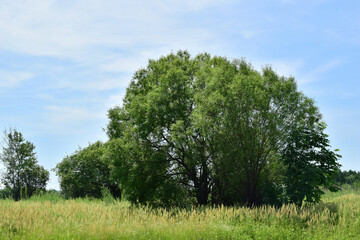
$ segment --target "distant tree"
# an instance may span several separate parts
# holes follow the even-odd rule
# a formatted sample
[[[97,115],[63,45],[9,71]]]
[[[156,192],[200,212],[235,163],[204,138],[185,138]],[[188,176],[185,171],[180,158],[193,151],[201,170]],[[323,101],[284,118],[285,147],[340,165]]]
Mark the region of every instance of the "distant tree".
[[[339,171],[336,177],[336,182],[338,185],[339,186],[345,185],[345,184],[349,185],[353,188],[358,189],[360,188],[360,172],[352,170],[347,170],[349,171],[344,170],[346,171]]]
[[[11,191],[7,188],[3,188],[5,189],[1,189],[0,192],[0,199],[6,199],[11,198]]]
[[[85,148],[78,150],[73,154],[64,158],[62,162],[58,163],[55,169],[57,177],[59,176],[61,191],[68,198],[89,197],[102,198],[102,188],[108,188],[115,197],[120,197],[121,193],[119,188],[119,184],[111,179],[111,170],[112,168],[110,159],[106,157],[107,146],[101,142],[98,141]]]
[[[26,141],[21,133],[14,129],[15,130],[4,131],[5,136],[4,139],[5,145],[1,154],[0,153],[0,158],[6,169],[2,181],[6,188],[10,191],[11,195],[15,200],[19,200],[22,198],[31,196],[38,191],[45,190],[46,184],[49,179],[49,172],[37,164],[37,159],[35,151],[35,145],[28,141]]]

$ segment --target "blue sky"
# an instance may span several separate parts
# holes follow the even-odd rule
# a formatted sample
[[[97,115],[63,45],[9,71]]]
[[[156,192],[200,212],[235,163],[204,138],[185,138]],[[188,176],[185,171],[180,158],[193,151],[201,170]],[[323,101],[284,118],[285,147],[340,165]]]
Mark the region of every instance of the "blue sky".
[[[342,1],[328,0],[266,0],[254,1],[246,0],[232,1],[182,0],[177,1],[59,0],[1,0],[0,5],[0,129],[13,127],[22,132],[26,139],[35,144],[39,163],[50,170],[67,155],[71,154],[77,149],[97,140],[106,141],[106,135],[102,129],[107,125],[107,110],[112,106],[121,105],[127,84],[136,70],[147,65],[147,61],[180,49],[187,50],[193,55],[203,52],[233,58],[243,57],[258,69],[270,63],[280,75],[293,76],[297,79],[299,88],[308,96],[314,98],[327,124],[332,147],[340,149],[342,169],[360,170],[360,162],[358,156],[360,130],[358,126],[360,115],[360,2],[353,0]],[[55,174],[51,171],[51,179],[48,188],[60,188]]]

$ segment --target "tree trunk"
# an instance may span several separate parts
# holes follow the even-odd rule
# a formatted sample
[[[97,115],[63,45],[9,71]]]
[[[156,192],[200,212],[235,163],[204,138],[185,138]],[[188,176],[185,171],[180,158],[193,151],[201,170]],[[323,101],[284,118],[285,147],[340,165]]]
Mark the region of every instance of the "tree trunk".
[[[209,195],[208,186],[200,183],[200,186],[197,187],[196,192],[197,203],[200,205],[207,205],[208,203],[208,199]]]

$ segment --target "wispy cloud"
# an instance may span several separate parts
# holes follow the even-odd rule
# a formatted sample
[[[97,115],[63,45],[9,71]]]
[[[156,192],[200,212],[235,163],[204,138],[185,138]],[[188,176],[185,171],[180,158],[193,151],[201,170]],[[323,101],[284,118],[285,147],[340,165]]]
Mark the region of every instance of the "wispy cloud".
[[[249,30],[243,30],[242,32],[241,30],[241,35],[242,33],[243,38],[248,39],[250,39],[260,34],[263,31]]]
[[[116,72],[127,72],[132,73],[137,70],[141,67],[145,67],[147,64],[147,58],[143,56],[143,57],[138,56],[136,57],[118,58],[114,58],[101,64],[101,70],[105,71]]]
[[[123,94],[112,95],[107,99],[105,104],[106,108],[107,109],[111,108],[115,106],[121,106],[123,102],[123,98],[125,97],[125,93],[121,93]]]
[[[106,118],[106,109],[100,109],[98,108],[90,109],[87,107],[73,106],[51,105],[50,106],[46,106],[43,115],[43,117],[39,123],[35,124],[38,129],[42,132],[46,132],[47,134],[64,135],[85,134],[89,134],[89,127],[97,123],[96,125],[102,121],[105,126]],[[97,126],[96,130],[101,129],[101,126]],[[95,129],[91,128],[93,131]]]
[[[337,67],[342,64],[343,61],[340,59],[336,59],[319,66],[308,71],[304,70],[305,66],[305,63],[303,59],[296,59],[294,60],[280,60],[258,61],[252,62],[255,68],[259,70],[265,66],[271,66],[279,75],[287,77],[294,76],[299,84],[307,84],[312,82],[321,80],[323,75]]]
[[[326,74],[326,73],[340,65],[342,62],[342,60],[338,59],[336,59],[319,66],[314,69],[302,74],[298,77],[298,80],[299,84],[305,84],[310,83],[316,81],[318,81],[322,79],[322,75]]]
[[[106,52],[99,49],[105,47],[112,48],[135,49],[139,44],[158,45],[163,42],[173,42],[175,47],[184,46],[184,37],[181,31],[174,31],[176,24],[176,14],[186,11],[195,11],[220,4],[225,4],[221,1],[205,1],[157,1],[153,2],[143,1],[118,1],[112,0],[104,2],[99,0],[89,1],[81,0],[68,2],[67,4],[60,4],[60,1],[46,1],[35,0],[31,1],[7,1],[1,4],[0,9],[0,48],[13,51],[35,55],[75,59],[83,61],[94,61],[94,59],[106,59]],[[195,30],[194,35],[185,47],[200,46],[206,42],[207,33],[201,32],[197,35]]]
[[[0,70],[0,89],[3,88],[12,88],[20,86],[22,82],[23,82],[33,77],[34,76],[32,73],[24,72],[16,72],[4,71]]]
[[[101,91],[102,90],[107,90],[118,89],[122,88],[122,89],[127,87],[131,79],[130,77],[126,78],[127,77],[123,78],[113,78],[103,79],[96,81],[90,82],[86,84],[85,88],[87,88],[91,90]]]
[[[126,88],[131,79],[131,78],[130,74],[129,76],[119,77],[98,77],[97,79],[93,80],[85,81],[87,80],[63,80],[59,81],[54,85],[48,87],[51,89],[63,89],[67,90],[76,91],[93,92],[109,90],[122,89]]]
[[[59,124],[73,122],[79,120],[92,120],[102,118],[104,118],[104,112],[94,111],[90,111],[86,109],[78,107],[62,106],[58,106],[52,105],[46,107],[48,118],[54,123],[61,123]]]

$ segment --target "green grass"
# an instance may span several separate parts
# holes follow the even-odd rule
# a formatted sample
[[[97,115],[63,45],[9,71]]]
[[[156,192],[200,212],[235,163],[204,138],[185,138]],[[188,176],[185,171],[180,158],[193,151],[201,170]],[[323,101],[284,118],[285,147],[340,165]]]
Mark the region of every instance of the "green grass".
[[[154,209],[147,207],[133,207],[127,202],[91,200],[87,199],[64,200],[57,195],[34,197],[29,200],[16,202],[9,200],[0,200],[0,239],[358,239],[360,235],[360,194],[346,189],[345,193],[325,193],[322,203],[300,207],[292,205],[285,205],[280,208],[266,206],[257,208],[235,207],[212,207],[188,209]]]

